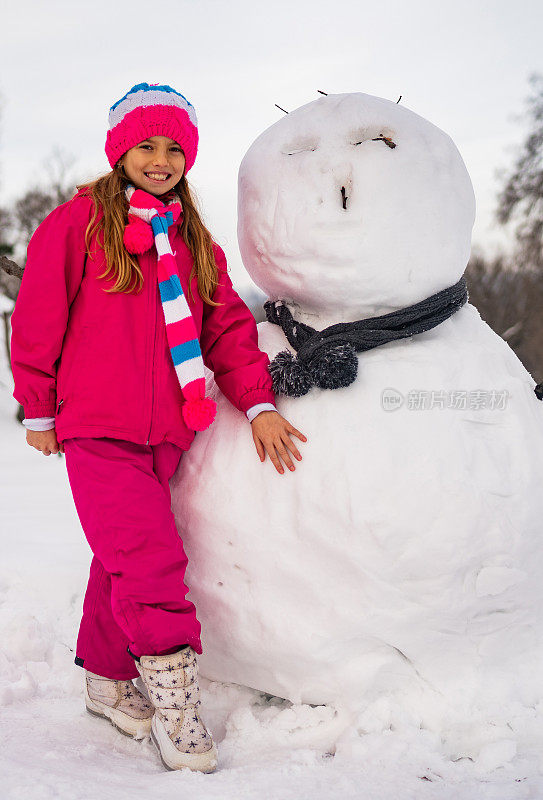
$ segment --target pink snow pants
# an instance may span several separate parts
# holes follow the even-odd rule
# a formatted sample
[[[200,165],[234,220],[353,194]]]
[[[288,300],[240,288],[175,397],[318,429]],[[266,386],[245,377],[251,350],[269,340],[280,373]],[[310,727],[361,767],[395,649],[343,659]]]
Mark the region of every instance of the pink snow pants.
[[[66,467],[77,513],[93,555],[76,650],[75,663],[97,674],[114,679],[130,679],[139,675],[128,649],[136,656],[158,654],[189,643],[197,653],[201,653],[200,628],[193,603],[185,599],[188,589],[184,582],[187,560],[171,507],[169,480],[177,468],[183,451],[170,441],[148,446],[110,438],[75,437],[64,441]]]

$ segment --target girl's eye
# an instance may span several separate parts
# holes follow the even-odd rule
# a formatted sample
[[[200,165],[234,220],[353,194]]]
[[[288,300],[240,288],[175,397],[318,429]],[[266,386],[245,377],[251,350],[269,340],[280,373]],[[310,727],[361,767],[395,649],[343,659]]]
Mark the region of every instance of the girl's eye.
[[[175,152],[182,152],[182,149],[179,147],[177,146],[169,148]],[[147,144],[143,144],[138,147],[142,148],[151,148],[151,145]]]

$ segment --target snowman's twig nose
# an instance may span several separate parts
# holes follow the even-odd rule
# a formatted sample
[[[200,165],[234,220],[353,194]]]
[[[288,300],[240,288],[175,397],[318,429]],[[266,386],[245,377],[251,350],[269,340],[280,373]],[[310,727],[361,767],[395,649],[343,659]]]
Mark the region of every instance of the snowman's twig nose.
[[[343,209],[347,209],[347,199],[346,190],[344,186],[341,187],[342,203]]]

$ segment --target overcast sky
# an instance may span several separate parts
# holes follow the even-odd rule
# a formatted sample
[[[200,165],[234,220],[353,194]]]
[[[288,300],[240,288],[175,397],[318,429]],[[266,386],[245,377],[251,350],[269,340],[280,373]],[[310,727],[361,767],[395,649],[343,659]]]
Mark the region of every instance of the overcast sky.
[[[530,72],[543,72],[543,5],[540,0],[456,0],[447,3],[434,0],[331,0],[216,1],[96,0],[91,3],[61,0],[3,2],[1,8],[2,36],[0,84],[0,202],[7,205],[33,183],[47,181],[46,163],[56,145],[74,160],[72,175],[80,182],[110,170],[104,152],[108,108],[137,82],[168,83],[185,95],[197,109],[201,147],[189,178],[201,197],[206,222],[227,253],[235,281],[240,285],[248,283],[239,254],[236,237],[237,172],[242,157],[254,139],[283,114],[273,104],[291,110],[319,97],[317,89],[330,93],[361,91],[396,101],[402,94],[402,104],[446,131],[454,140],[470,172],[478,204],[473,242],[491,252],[507,241],[493,221],[497,188],[496,169],[509,167],[526,133],[526,122],[514,118],[524,112]]]

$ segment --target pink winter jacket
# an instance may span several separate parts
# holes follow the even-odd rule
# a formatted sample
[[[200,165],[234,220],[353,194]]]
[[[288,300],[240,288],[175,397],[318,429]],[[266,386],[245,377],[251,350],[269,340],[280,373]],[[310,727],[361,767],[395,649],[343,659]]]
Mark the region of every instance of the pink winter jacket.
[[[92,215],[93,201],[81,190],[73,199],[57,207],[37,228],[28,246],[28,258],[12,318],[11,358],[15,387],[13,395],[24,408],[26,418],[53,417],[58,441],[77,436],[117,438],[143,444],[156,444],[167,440],[187,450],[195,435],[185,424],[180,410],[184,401],[169,351],[156,273],[157,257],[155,247],[137,258],[145,281],[140,294],[106,293],[103,289],[113,287],[114,280],[97,278],[106,268],[103,251],[94,239],[90,242],[95,261],[85,254],[85,231]],[[231,285],[223,249],[213,244],[220,280],[212,299],[222,305],[211,307],[200,299],[195,277],[192,282],[194,301],[188,293],[188,281],[193,262],[178,225],[169,227],[169,238],[178,266],[179,277],[197,328],[204,362],[214,373],[216,383],[233,405],[243,412],[258,403],[275,402],[267,355],[258,349],[256,324],[250,312]]]

